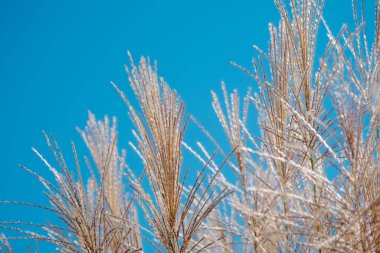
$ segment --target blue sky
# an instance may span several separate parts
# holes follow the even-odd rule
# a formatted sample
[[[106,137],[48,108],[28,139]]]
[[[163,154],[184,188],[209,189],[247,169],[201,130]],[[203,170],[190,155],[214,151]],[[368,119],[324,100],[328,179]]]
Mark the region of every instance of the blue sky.
[[[0,200],[15,200],[45,204],[39,183],[30,175],[18,167],[19,162],[48,177],[47,171],[29,147],[36,147],[49,157],[41,131],[54,133],[67,156],[71,157],[70,140],[74,141],[84,150],[75,127],[85,125],[88,109],[100,118],[106,114],[118,116],[121,145],[132,139],[130,132],[131,126],[126,114],[126,107],[110,84],[112,80],[126,92],[130,92],[124,67],[128,62],[126,50],[130,50],[136,61],[142,54],[158,61],[159,74],[165,78],[173,88],[177,90],[187,105],[187,110],[216,133],[221,133],[211,106],[210,89],[218,90],[223,79],[230,90],[235,87],[245,94],[247,87],[256,85],[245,74],[231,66],[229,62],[234,61],[249,68],[252,57],[257,55],[251,45],[256,44],[266,50],[268,39],[268,22],[278,23],[278,16],[273,1],[253,0],[219,1],[140,1],[125,0],[115,1],[52,1],[42,0],[38,1],[0,0],[0,107],[1,119],[0,130],[2,137],[0,148]],[[325,16],[335,33],[343,21],[350,21],[351,5],[349,0],[336,1],[326,0]],[[43,221],[49,218],[45,213],[28,208],[0,206],[0,220],[27,220]],[[16,252],[22,252],[26,244],[14,241]]]

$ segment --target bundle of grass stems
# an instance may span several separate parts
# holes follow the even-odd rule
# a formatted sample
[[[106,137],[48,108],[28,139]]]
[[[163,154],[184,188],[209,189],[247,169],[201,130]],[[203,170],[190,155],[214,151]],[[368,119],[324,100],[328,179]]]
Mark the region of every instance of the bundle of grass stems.
[[[20,166],[43,184],[50,206],[12,201],[2,201],[7,205],[25,205],[43,209],[57,217],[61,225],[35,223],[22,221],[0,222],[1,236],[0,249],[4,252],[13,252],[11,245],[14,240],[25,239],[54,244],[58,252],[142,252],[144,242],[148,243],[155,251],[175,253],[198,252],[380,252],[380,13],[380,0],[375,0],[375,20],[368,20],[364,11],[364,1],[352,1],[354,28],[344,24],[338,34],[333,34],[323,16],[324,0],[274,0],[280,15],[279,25],[269,24],[269,49],[265,51],[257,47],[258,55],[252,62],[252,68],[244,68],[237,64],[233,64],[251,77],[256,85],[241,98],[236,89],[230,94],[223,82],[220,97],[212,91],[212,106],[226,136],[214,136],[195,117],[186,115],[183,101],[158,74],[156,66],[143,56],[136,65],[131,57],[127,74],[137,103],[133,104],[118,85],[112,84],[125,103],[134,127],[132,148],[141,160],[142,174],[126,163],[125,151],[118,148],[118,132],[115,118],[99,120],[91,113],[84,129],[78,131],[91,155],[89,159],[85,158],[87,178],[83,178],[80,157],[73,142],[74,166],[68,166],[54,136],[43,135],[55,159],[53,164],[35,149],[32,149],[53,175],[54,180],[49,181],[25,166]],[[193,145],[184,141],[187,124],[195,124],[214,148],[210,153],[200,141]],[[183,165],[184,151],[189,152],[200,164],[195,174]],[[321,57],[316,54],[320,29],[326,32],[328,42]],[[248,127],[249,109],[253,105],[258,115],[254,129]],[[366,26],[375,21],[373,34]],[[234,172],[229,176],[224,175],[227,170]],[[221,147],[226,138],[229,145]],[[143,215],[137,215],[139,209]]]

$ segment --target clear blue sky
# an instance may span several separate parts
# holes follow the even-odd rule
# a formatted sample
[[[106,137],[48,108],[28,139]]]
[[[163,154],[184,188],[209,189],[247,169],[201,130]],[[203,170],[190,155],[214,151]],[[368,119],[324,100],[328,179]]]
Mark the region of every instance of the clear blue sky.
[[[229,62],[234,61],[249,68],[251,59],[256,54],[251,45],[256,44],[266,50],[268,39],[268,22],[278,23],[278,15],[272,0],[198,1],[150,1],[136,0],[102,1],[42,0],[38,1],[0,0],[0,110],[1,116],[0,131],[1,135],[0,150],[0,200],[14,200],[47,204],[41,192],[42,188],[34,178],[18,167],[19,162],[49,177],[46,169],[30,149],[32,145],[49,157],[41,130],[54,133],[67,157],[71,157],[70,140],[82,145],[75,130],[76,126],[84,127],[88,109],[101,118],[105,114],[119,116],[121,144],[133,139],[130,134],[131,125],[126,115],[126,108],[109,82],[113,81],[126,91],[130,91],[123,65],[128,63],[126,50],[130,50],[136,60],[142,54],[158,61],[159,72],[180,94],[187,106],[187,111],[208,124],[211,129],[220,132],[211,105],[210,89],[218,90],[223,79],[230,90],[237,87],[244,94],[247,87],[256,85],[240,71],[231,66]],[[351,0],[326,0],[325,16],[336,33],[343,20],[350,21]],[[0,220],[44,221],[49,218],[45,213],[29,208],[0,206]],[[16,252],[23,252],[25,243],[13,242]]]

